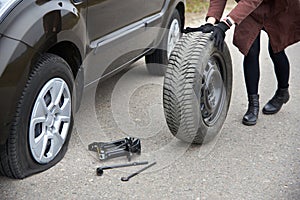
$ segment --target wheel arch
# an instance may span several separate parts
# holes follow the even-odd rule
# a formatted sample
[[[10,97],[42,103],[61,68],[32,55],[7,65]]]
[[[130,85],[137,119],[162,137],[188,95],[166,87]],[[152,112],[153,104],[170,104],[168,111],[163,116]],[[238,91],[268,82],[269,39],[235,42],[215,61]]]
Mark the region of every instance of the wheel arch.
[[[185,6],[184,1],[183,3],[182,1],[178,3],[176,7],[176,8],[179,12],[181,20],[182,20],[182,24],[181,25],[182,31],[183,31],[185,23]]]
[[[46,53],[49,53],[54,54],[62,58],[67,62],[70,67],[72,71],[75,82],[75,88],[74,95],[75,97],[74,102],[74,107],[76,112],[79,109],[81,100],[82,98],[82,94],[84,86],[84,76],[82,66],[83,59],[80,51],[78,47],[73,43],[69,41],[63,41],[61,42],[56,44],[49,49]]]
[[[18,41],[33,48],[38,54],[51,53],[61,56],[66,60],[72,69],[75,78],[86,51],[85,45],[86,37],[86,31],[85,12],[80,10],[80,7],[76,7],[69,1],[39,1],[29,0],[27,1],[22,1],[1,24],[0,29],[0,33],[8,38]],[[66,53],[58,48],[60,48],[67,48]]]

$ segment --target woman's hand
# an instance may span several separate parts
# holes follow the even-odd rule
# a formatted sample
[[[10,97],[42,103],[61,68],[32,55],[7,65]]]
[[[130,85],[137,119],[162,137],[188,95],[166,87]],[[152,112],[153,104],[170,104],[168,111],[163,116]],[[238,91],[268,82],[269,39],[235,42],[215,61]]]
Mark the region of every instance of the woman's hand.
[[[183,32],[186,33],[193,32],[197,32],[199,31],[204,33],[208,33],[213,31],[214,27],[212,24],[208,23],[205,24],[200,26],[200,27],[195,28],[187,27],[186,30],[185,28]]]
[[[204,33],[208,33],[213,31],[214,26],[213,25],[217,20],[213,17],[208,17],[207,20],[206,24],[199,26],[201,27],[194,28],[188,27],[183,31],[184,33],[195,32],[199,31]]]
[[[214,46],[218,48],[219,51],[223,51],[224,43],[225,36],[226,36],[225,32],[230,28],[225,22],[221,21],[221,22],[217,24],[217,25],[213,27],[213,33],[210,38],[212,41],[214,38]]]

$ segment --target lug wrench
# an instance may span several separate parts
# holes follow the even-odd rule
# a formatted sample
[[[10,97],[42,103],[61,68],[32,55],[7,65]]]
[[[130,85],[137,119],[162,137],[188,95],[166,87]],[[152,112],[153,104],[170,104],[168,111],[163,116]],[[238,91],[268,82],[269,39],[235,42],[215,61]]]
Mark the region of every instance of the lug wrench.
[[[152,163],[145,167],[130,175],[126,177],[122,177],[121,180],[122,181],[129,181],[129,179],[137,175],[147,169],[151,167],[157,163],[155,162]]]
[[[110,166],[98,167],[96,170],[96,172],[98,176],[102,176],[103,174],[103,170],[110,169],[119,168],[132,166],[143,165],[148,164],[148,161],[144,161],[146,162],[135,162],[126,164],[114,165]]]

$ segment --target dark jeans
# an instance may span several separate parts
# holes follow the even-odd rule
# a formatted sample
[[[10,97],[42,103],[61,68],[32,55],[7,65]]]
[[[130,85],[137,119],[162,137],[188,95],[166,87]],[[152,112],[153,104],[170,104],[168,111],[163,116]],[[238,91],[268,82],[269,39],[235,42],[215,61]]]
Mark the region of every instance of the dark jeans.
[[[260,75],[259,63],[260,43],[260,33],[258,36],[251,47],[248,54],[244,57],[244,76],[248,95],[258,94],[258,87]],[[275,74],[277,79],[278,88],[288,88],[289,86],[289,78],[290,68],[288,59],[284,51],[284,50],[278,53],[274,53],[270,44],[269,42],[269,48],[268,46],[269,53],[274,65]]]

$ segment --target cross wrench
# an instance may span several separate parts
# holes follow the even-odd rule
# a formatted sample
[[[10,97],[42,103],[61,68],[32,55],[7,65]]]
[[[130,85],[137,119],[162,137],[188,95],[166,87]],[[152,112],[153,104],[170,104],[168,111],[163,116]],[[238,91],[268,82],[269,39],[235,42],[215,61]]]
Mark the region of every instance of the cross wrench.
[[[143,171],[151,167],[157,163],[155,162],[152,163],[145,167],[130,175],[126,177],[122,177],[121,180],[122,181],[129,181],[129,179],[137,175]]]
[[[144,162],[135,162],[126,164],[114,165],[110,166],[98,167],[96,170],[96,172],[98,176],[102,176],[103,174],[103,170],[116,168],[127,167],[131,166],[144,165],[149,163],[146,161]]]

